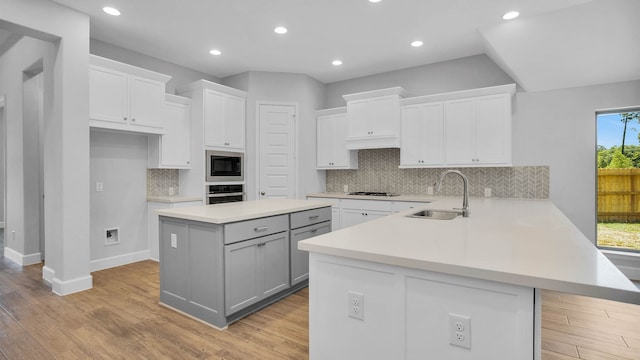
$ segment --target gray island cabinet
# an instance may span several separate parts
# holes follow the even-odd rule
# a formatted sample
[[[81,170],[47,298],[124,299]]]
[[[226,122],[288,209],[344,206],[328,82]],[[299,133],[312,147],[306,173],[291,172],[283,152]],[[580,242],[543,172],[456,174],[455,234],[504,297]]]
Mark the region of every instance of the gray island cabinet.
[[[276,199],[161,210],[156,212],[160,217],[160,304],[219,328],[224,328],[230,323],[286,296],[308,285],[308,254],[297,249],[296,242],[329,232],[331,228],[331,204],[319,201]]]

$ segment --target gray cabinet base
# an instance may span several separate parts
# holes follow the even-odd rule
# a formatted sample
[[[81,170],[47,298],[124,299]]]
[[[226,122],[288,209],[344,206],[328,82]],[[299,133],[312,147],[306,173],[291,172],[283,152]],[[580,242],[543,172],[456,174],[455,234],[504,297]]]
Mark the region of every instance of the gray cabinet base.
[[[308,286],[308,279],[287,289],[273,295],[226,317],[220,316],[209,317],[205,316],[201,313],[193,314],[188,311],[184,308],[184,302],[179,302],[171,301],[176,298],[166,297],[164,302],[162,296],[159,304],[164,307],[168,308],[181,314],[210,326],[218,330],[225,330],[229,324],[260,310],[292,294],[299,291]]]

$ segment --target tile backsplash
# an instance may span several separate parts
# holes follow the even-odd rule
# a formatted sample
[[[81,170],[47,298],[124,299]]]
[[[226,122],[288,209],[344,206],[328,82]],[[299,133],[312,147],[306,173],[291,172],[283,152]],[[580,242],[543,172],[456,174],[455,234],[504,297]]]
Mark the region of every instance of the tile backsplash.
[[[383,191],[407,195],[426,195],[428,187],[433,185],[444,169],[399,169],[400,157],[400,149],[359,150],[359,170],[327,170],[326,175],[326,192],[343,192],[344,185],[348,185],[349,191]],[[516,167],[470,168],[457,168],[469,178],[469,195],[475,197],[483,197],[485,188],[490,188],[492,192],[492,197],[505,198],[518,198],[547,199],[549,195],[549,166],[517,166]],[[440,193],[435,195],[454,196],[462,195],[462,181],[456,175],[449,175],[444,182]]]
[[[147,185],[147,196],[169,196],[169,188],[172,187],[174,191],[174,195],[179,195],[179,170],[175,169],[147,169],[147,177],[146,181]]]

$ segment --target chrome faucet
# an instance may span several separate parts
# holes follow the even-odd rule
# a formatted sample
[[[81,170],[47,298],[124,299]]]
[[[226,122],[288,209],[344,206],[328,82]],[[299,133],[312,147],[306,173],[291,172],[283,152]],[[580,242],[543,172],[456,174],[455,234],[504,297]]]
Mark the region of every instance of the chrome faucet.
[[[470,213],[468,202],[468,178],[458,170],[447,170],[441,174],[439,178],[434,185],[436,192],[440,192],[441,186],[444,178],[447,174],[451,173],[458,174],[462,178],[463,184],[463,203],[462,208],[454,208],[457,210],[461,210],[462,217],[468,217]]]

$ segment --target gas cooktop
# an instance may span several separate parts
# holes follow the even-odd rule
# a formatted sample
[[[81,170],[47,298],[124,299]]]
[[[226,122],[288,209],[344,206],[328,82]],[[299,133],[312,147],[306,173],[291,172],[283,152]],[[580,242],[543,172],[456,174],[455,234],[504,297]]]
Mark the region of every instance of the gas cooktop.
[[[398,194],[394,194],[385,192],[369,192],[362,191],[358,192],[351,192],[347,194],[350,195],[356,195],[375,196],[388,196],[386,197],[394,196],[398,196]]]

